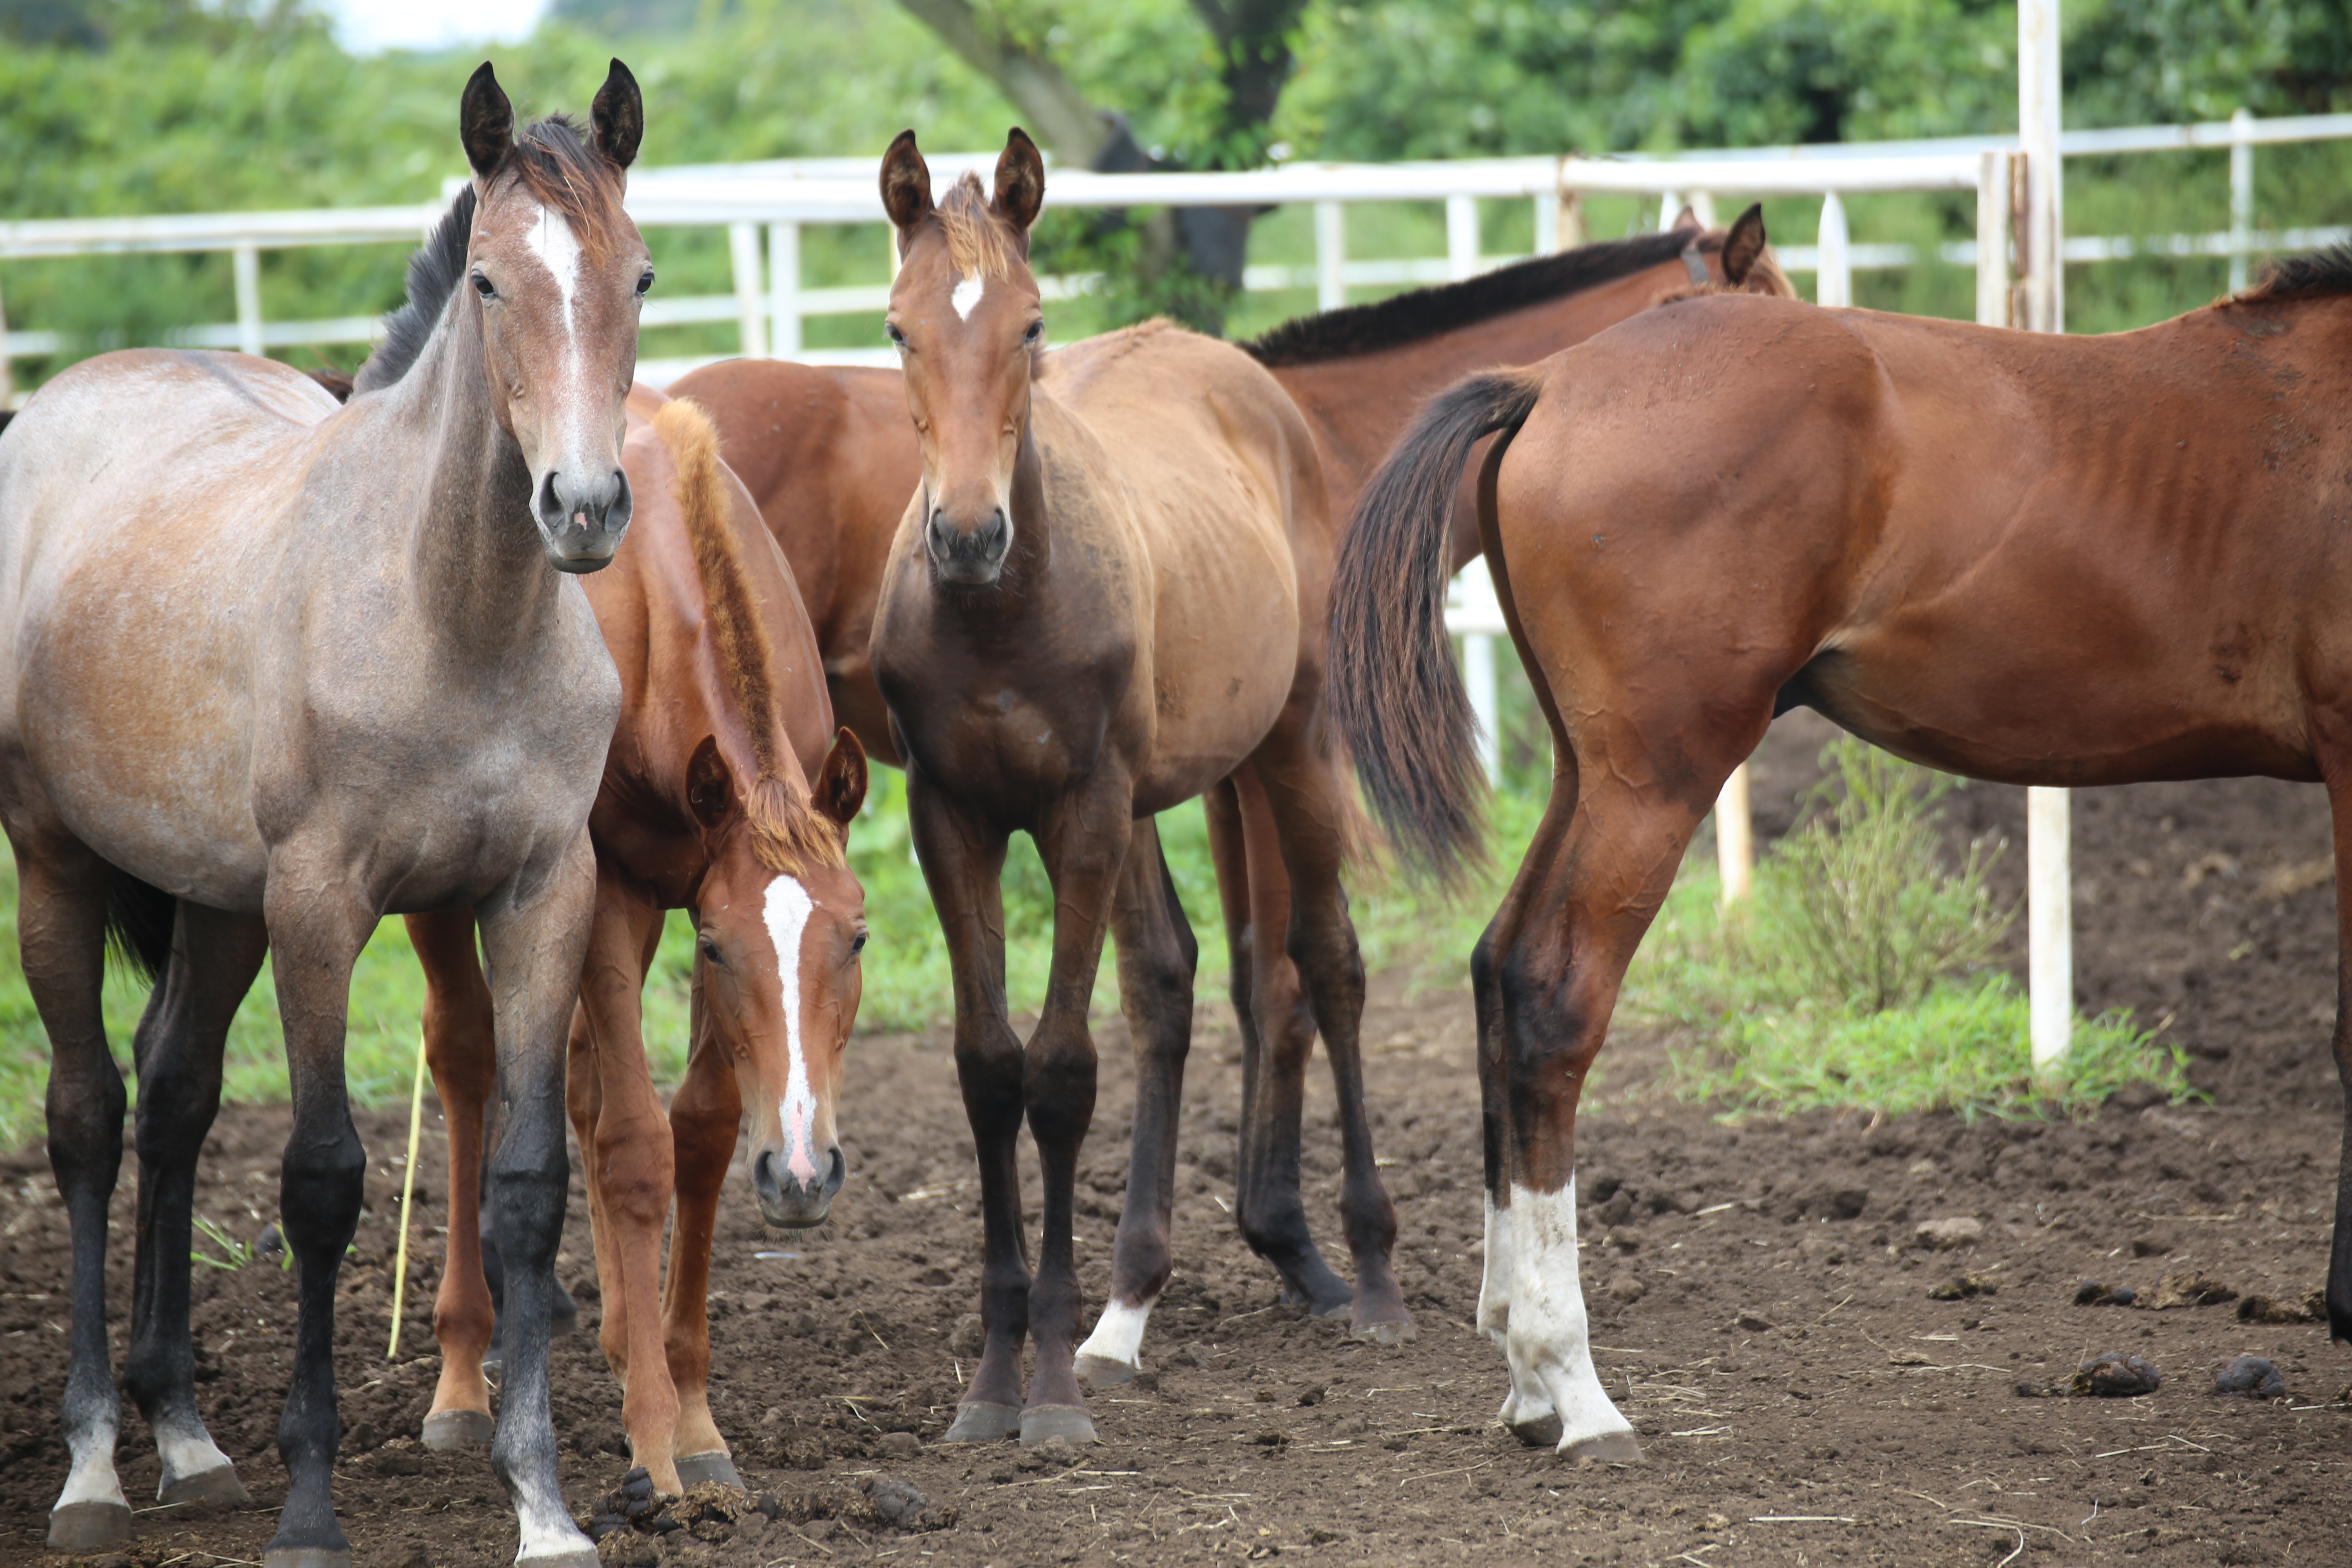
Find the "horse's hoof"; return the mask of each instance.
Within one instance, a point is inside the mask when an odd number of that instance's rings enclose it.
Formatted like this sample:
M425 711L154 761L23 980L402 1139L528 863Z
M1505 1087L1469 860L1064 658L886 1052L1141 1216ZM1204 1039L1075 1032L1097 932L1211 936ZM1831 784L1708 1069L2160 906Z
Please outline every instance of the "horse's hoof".
M1548 1411L1541 1416L1528 1420L1509 1423L1509 1428L1522 1444L1532 1448L1557 1448L1564 1433L1563 1423L1556 1412Z
M341 1547L296 1547L266 1549L262 1560L263 1568L352 1568L353 1555L350 1546Z
M520 1553L515 1560L514 1568L600 1568L600 1559L596 1547L583 1538L577 1538L574 1542L551 1547L542 1552Z
M1307 1302L1312 1317L1322 1319L1331 1318L1350 1310L1354 1303L1352 1292L1332 1298L1318 1304L1311 1301Z
M249 1506L252 1499L238 1479L232 1464L226 1463L175 1479L166 1479L159 1489L158 1502L164 1506L220 1504L236 1507Z
M1564 1460L1591 1460L1601 1463L1640 1463L1644 1456L1636 1435L1631 1431L1614 1431L1582 1439L1559 1448L1559 1457ZM1558 1417L1551 1418L1557 1440L1559 1426Z
M84 1501L62 1505L50 1512L47 1544L50 1551L79 1553L96 1552L129 1544L132 1538L132 1514L127 1504L107 1501Z
M1351 1337L1356 1340L1384 1346L1394 1346L1417 1339L1417 1326L1408 1315L1402 1319L1354 1324L1351 1330Z
M1075 1445L1092 1444L1097 1441L1095 1427L1087 1410L1082 1406L1049 1405L1034 1406L1021 1413L1019 1428L1023 1447L1037 1447L1057 1437Z
M744 1484L727 1450L721 1449L700 1454L678 1457L675 1461L681 1489L707 1481L739 1489L744 1489Z
M948 1443L979 1443L998 1441L1021 1432L1023 1425L1022 1413L1013 1405L983 1402L971 1402L960 1405L955 1419L940 1441Z
M1104 1386L1131 1383L1140 1373L1139 1365L1082 1352L1075 1358L1075 1372L1079 1378L1096 1385Z
M495 1424L491 1416L484 1413L461 1408L428 1414L423 1425L422 1440L426 1450L442 1453L488 1447L495 1436Z

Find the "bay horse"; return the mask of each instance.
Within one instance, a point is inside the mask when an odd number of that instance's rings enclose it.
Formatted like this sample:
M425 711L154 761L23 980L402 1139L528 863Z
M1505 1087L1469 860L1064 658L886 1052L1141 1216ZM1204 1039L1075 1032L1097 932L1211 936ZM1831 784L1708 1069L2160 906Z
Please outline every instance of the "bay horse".
M72 1469L48 1524L52 1549L87 1552L127 1541L132 1520L112 1463L121 1410L109 1363L104 1256L126 1095L104 1034L99 990L109 928L159 982L136 1036L140 1218L127 1386L157 1437L164 1503L245 1498L194 1407L188 1280L194 1167L218 1101L224 1032L268 950L272 952L294 1108L278 1200L299 1302L290 1389L278 1439L290 1480L268 1568L346 1568L352 1559L331 1493L339 1434L331 1350L337 1274L358 1219L365 1163L345 1096L343 1047L352 965L383 912L468 909L488 954L504 1136L489 1176L522 1326L511 1342L494 1462L514 1501L526 1568L591 1568L595 1554L563 1507L549 1403L546 1312L566 1193L562 1044L594 896L587 816L622 693L577 575L610 563L632 512L618 438L649 265L620 198L644 126L635 81L615 59L582 133L559 116L522 129L487 64L466 85L458 121L472 175L428 252L463 265L401 379L346 405L292 368L236 354L139 350L89 359L44 385L0 440L0 813L18 861L23 966L55 1053L47 1101L51 1161L72 1221L73 1352L62 1412Z
M1307 422L1337 518L1422 400L1465 372L1499 362L1527 363L1580 341L1668 295L1710 285L1793 296L1767 244L1760 208L1752 206L1727 229L1702 231L1687 211L1674 229L1534 258L1472 279L1298 319L1242 346L1281 383ZM876 759L898 762L869 652L890 542L923 469L900 372L753 359L722 362L681 377L671 389L705 404L803 589L820 644L835 712ZM1296 967L1279 943L1260 944L1256 933L1287 929L1289 886L1262 787L1245 765L1203 795L1228 941L1231 994L1244 1042L1244 1114L1235 1211L1244 1237L1281 1272L1285 1296L1327 1314L1352 1308L1353 1291L1325 1264L1307 1227L1298 1188L1299 1125L1315 1026ZM1139 1371L1142 1328L1165 1281L1172 1194L1158 1184L1159 1153L1139 1135L1114 1252L1111 1305L1078 1355L1080 1373L1096 1384L1129 1381ZM1456 569L1478 553L1475 514L1465 492L1454 533ZM1407 1331L1408 1316L1367 1325L1375 1339ZM1166 1136L1174 1138L1177 1107L1169 1106ZM1114 906L1114 937L1129 905Z
M1534 367L1473 376L1433 400L1363 493L1332 598L1333 709L1376 813L1418 865L1445 876L1475 850L1479 798L1466 707L1442 626L1446 520L1469 449L1496 436L1478 479L1486 558L1552 731L1557 760L1549 809L1472 963L1486 1139L1486 1263L1478 1324L1506 1350L1511 1381L1502 1416L1525 1440L1604 1458L1633 1458L1639 1445L1592 1372L1578 1274L1573 1117L1626 968L1718 787L1780 710L1805 705L1895 755L1979 779L2063 787L2252 774L2324 783L2334 811L2343 933L2352 935L2352 649L2340 630L2352 561L2339 521L2352 506L2352 252L2284 262L2253 289L2143 331L2074 338L1738 297L1694 299L1640 316ZM2334 1337L2352 1338L2352 1168L2340 1185L2326 1301ZM2352 1079L2352 1027L2339 1010L2335 1050Z
M708 1274L716 1209L746 1097L753 1107L751 1183L764 1219L782 1227L820 1224L846 1172L834 1128L845 1046L859 1000L859 956L866 943L862 890L845 861L846 833L866 790L863 752L846 730L835 738L813 637L790 574L699 408L640 385L631 392L623 463L635 503L630 551L586 587L620 677L624 700L589 824L598 872L593 919L570 1037L570 1113L584 1156L601 1300L601 1345L624 1387L623 1416L634 1460L667 1494L703 1479L741 1485L709 1408ZM438 1451L488 1442L494 1427L483 1364L493 1325L475 1200L491 1076L492 1020L468 910L408 916L408 929L426 975L425 1047L451 1131L449 1240L434 1322L444 1362L423 1439ZM693 1028L688 1071L666 1115L652 1083L642 1031L641 992L669 909L692 910L698 926ZM666 1294L660 1247L676 1195Z
M1285 940L1343 1084L1344 1220L1360 1271L1353 1306L1360 1330L1406 1321L1388 1258L1395 1214L1374 1173L1356 1047L1364 977L1339 878L1355 822L1345 778L1321 722L1322 609L1334 543L1312 438L1280 384L1233 347L1154 321L1048 353L1027 238L1045 189L1036 146L1015 128L996 166L992 195L970 177L937 203L911 131L884 156L880 184L901 258L885 330L899 347L922 469L885 567L872 660L907 770L910 826L953 966L958 1070L978 1152L985 1235L982 1350L948 1440L1093 1438L1074 1363L1080 1301L1072 1246L1073 1184L1097 1089L1087 1011L1106 929L1119 910L1121 995L1139 1056L1131 1185L1169 1205L1176 1151L1170 1131L1189 1044L1195 947L1160 852L1153 817L1249 763L1268 802L1293 892ZM1053 963L1041 1019L1024 1048L1006 1019L1000 875L1010 833L1032 835L1055 890ZM1044 1184L1043 1247L1034 1282L1023 1237L1016 1142L1024 1116L1039 1152ZM1169 1271L1165 1232L1151 1239L1154 1290ZM1024 1401L1020 1350L1033 1336L1036 1360Z

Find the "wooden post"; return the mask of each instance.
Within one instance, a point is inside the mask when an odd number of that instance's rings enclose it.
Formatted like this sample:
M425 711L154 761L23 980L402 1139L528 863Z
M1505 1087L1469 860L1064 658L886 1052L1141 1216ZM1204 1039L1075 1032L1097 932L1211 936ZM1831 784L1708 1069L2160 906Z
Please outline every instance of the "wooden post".
M2232 138L2230 155L2231 216L2231 248L2228 288L2232 294L2247 288L2254 197L2253 147L2250 138L2253 118L2242 105L2232 112L2231 122Z
M4 300L0 300L0 411L12 408L14 394L11 362L7 348L7 326Z
M729 225L730 250L739 323L739 354L744 358L765 358L767 353L761 299L759 226L751 222L736 222Z
M770 224L768 238L770 287L769 333L771 353L779 359L796 358L803 350L803 318L799 304L800 279L800 226L793 221Z
M1818 268L1816 280L1816 303L1824 307L1846 307L1852 304L1850 236L1845 212L1840 195L1832 192L1824 194L1818 228Z
M1447 197L1445 204L1449 271L1451 279L1457 281L1475 276L1479 269L1480 238L1475 198L1465 195Z
M1339 309L1347 303L1345 278L1345 239L1344 209L1339 202L1320 201L1314 204L1315 216L1316 268L1318 311Z

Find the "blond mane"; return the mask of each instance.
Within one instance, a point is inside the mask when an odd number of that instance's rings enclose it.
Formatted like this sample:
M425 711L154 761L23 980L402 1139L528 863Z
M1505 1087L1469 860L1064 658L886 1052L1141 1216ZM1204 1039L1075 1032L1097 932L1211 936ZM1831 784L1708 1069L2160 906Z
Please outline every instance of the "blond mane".
M946 238L952 264L960 275L994 280L1010 278L1021 259L1011 240L1007 227L990 209L989 197L975 174L967 172L950 187L933 211Z
M769 869L795 876L846 863L841 837L835 825L815 808L806 782L787 745L774 680L776 657L745 568L721 468L718 433L701 405L683 397L664 405L653 421L677 468L676 496L688 531L706 598L706 623L751 742L757 776L744 793L744 813L758 859Z

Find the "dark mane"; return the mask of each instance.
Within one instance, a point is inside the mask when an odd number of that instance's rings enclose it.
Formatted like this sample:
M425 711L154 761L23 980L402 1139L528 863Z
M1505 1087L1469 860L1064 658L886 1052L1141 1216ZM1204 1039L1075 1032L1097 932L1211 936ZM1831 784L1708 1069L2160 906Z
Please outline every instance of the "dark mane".
M2352 293L2352 245L2337 245L2304 256L2277 259L2267 264L2257 283L2236 297L2242 302L2282 301Z
M617 166L588 144L566 116L556 113L525 127L488 184L509 179L519 180L537 201L563 216L592 263L604 253L620 204L621 184ZM353 393L371 391L395 383L416 363L467 268L467 257L477 197L471 183L458 195L423 247L411 258L406 276L406 302L385 319L386 339L353 377Z
M1591 245L1524 261L1462 281L1423 288L1381 300L1297 318L1240 346L1269 368L1315 363L1381 351L1453 331L1622 278L1673 260L1697 237L1690 230L1673 230Z
M469 184L461 191L424 246L411 257L406 272L406 301L385 318L385 339L352 377L352 394L373 391L398 381L422 354L448 300L467 270L467 255L476 201L474 188Z

